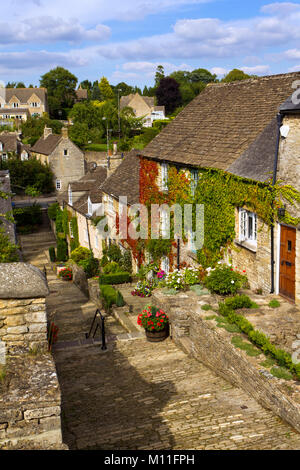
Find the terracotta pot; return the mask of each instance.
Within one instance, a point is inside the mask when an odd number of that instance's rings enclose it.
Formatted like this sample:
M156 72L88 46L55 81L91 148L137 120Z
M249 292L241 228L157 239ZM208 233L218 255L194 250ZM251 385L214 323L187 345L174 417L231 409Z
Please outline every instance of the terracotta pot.
M147 340L150 342L160 342L164 340L168 337L169 331L169 329L167 325L163 330L159 331L151 331L145 330Z

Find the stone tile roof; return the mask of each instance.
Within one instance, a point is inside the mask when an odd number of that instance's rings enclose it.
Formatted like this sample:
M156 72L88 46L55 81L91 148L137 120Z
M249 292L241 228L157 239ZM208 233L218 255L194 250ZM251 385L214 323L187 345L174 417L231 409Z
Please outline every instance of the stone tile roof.
M21 108L17 107L19 108L2 108L0 109L0 113L1 115L10 114L27 114L29 117L30 113L29 110L26 108Z
M292 84L295 80L300 79L300 72L278 75L246 80L227 84L223 83L209 85L170 123L140 153L144 156L164 161L176 162L185 165L195 165L203 167L211 167L226 170L240 157L261 134L278 112L280 106L293 92Z
M101 188L103 192L110 195L115 198L119 199L120 196L127 196L127 201L129 205L139 203L139 175L140 167L138 155L140 151L133 149L126 155L121 163L111 175L105 181Z
M88 97L88 93L87 89L78 88L80 89L75 90L77 100L81 100L89 98Z
M107 168L99 166L97 166L94 170L87 172L81 179L76 182L69 183L73 192L80 192L84 191L85 192L77 201L73 203L73 207L80 212L86 214L88 211L88 197L90 197L91 202L94 204L102 202L102 193L101 186L107 177ZM66 192L65 199L67 196Z
M51 134L46 137L46 139L44 139L43 135L34 145L32 148L33 152L45 155L50 155L55 149L59 142L62 137L62 135Z
M13 134L3 133L4 134L0 134L0 141L3 145L3 151L10 152L17 152L17 147L18 139L16 135L17 134Z
M143 96L136 93L137 94L132 94L126 95L121 97L120 102L120 107L121 109L127 106L130 106L130 104L129 104L133 98L137 95L151 108L152 107L154 107L154 97Z
M272 177L276 147L277 137L278 132L277 119L274 118L243 154L231 165L227 169L227 171L236 175L262 182L266 181Z

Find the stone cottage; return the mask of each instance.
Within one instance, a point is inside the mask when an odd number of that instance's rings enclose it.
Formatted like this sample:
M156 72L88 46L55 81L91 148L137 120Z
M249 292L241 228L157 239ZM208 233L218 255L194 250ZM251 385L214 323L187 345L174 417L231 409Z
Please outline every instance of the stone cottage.
M49 165L54 174L55 180L54 182L58 197L59 199L68 189L69 183L77 181L84 176L85 172L84 154L71 140L68 136L68 129L63 127L61 135L52 134L52 129L45 127L43 136L38 140L32 148L32 156L36 158L43 163Z
M300 212L297 204L291 208L285 199L285 205L271 200L269 196L280 180L299 190L299 141L300 137L299 112L289 99L293 93L294 82L300 78L300 72L251 79L227 84L223 83L208 85L139 155L145 178L151 170L153 176L151 186L167 199L171 171L184 174L190 184L192 195L201 185L201 181L209 177L211 171L224 180L223 195L232 188L239 188L239 184L248 189L242 194L235 193L236 189L229 196L236 216L230 219L231 237L220 246L224 259L231 262L240 270L246 270L251 288L261 290L265 293L273 292L281 294L293 301L300 302L300 234L299 230ZM176 243L170 261L170 269L183 261L190 264L199 258L199 253L185 243ZM153 196L148 180L148 189L140 187L140 193L146 201ZM250 195L264 194L264 202L255 205ZM223 208L221 199L219 205L215 200L215 207L221 213ZM212 188L217 198L217 189L214 184L211 179ZM269 212L278 204L279 213ZM200 255L205 254L205 246Z

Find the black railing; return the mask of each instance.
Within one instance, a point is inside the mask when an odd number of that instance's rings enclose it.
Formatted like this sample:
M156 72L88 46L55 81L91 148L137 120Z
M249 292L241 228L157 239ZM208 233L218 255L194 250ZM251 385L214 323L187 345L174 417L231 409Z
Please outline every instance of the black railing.
M86 333L86 337L87 339L91 337L94 338L99 328L101 331L101 335L102 343L101 347L102 351L107 349L105 338L105 318L101 313L99 309L97 309L92 322L89 333Z

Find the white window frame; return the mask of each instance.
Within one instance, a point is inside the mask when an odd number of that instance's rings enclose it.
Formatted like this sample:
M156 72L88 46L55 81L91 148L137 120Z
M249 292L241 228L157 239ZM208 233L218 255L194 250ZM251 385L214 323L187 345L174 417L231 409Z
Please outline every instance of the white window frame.
M191 169L190 173L191 185L191 192L194 197L196 189L199 179L199 171L196 169Z
M61 190L61 180L57 179L56 180L56 190Z
M169 258L165 256L166 257L162 257L161 262L161 268L167 275L169 272L170 267L169 262Z
M70 206L72 206L72 190L70 186L69 185L68 192L68 201Z
M108 196L107 199L107 207L109 212L112 213L114 212L114 199L110 196Z
M239 208L239 240L241 243L245 243L250 245L255 248L257 247L257 214L253 212L247 210L243 208Z
M93 205L89 197L88 198L88 215L92 216L93 214Z
M88 236L88 230L86 229L84 229L84 241L87 242L89 241Z
M164 163L162 163L161 166L161 190L163 191L167 191L168 189L168 164Z

